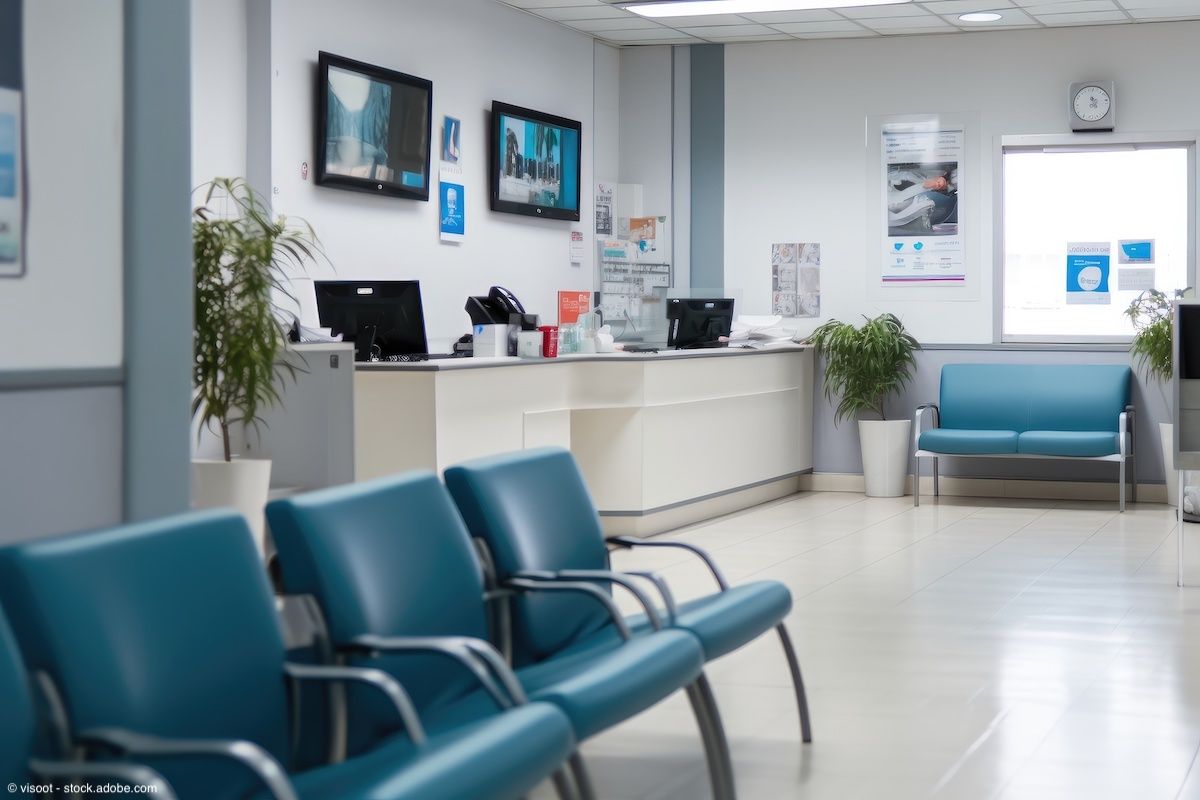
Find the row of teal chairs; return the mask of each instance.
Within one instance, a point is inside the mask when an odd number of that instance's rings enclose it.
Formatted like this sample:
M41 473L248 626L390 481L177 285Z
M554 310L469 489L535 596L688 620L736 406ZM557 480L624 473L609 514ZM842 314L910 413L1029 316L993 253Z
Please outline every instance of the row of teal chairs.
M795 681L803 741L811 740L803 682L783 620L792 605L787 588L769 580L730 587L708 554L678 542L604 537L582 477L567 451L543 449L476 461L446 470L445 483L424 471L277 500L267 507L282 593L300 598L320 624L315 659L289 661L274 595L243 519L232 512L203 512L81 535L18 544L0 551L0 605L11 620L11 633L0 615L0 704L13 712L0 716L0 784L61 777L153 786L157 798L356 798L408 800L512 800L549 779L563 800L596 797L577 745L681 690L688 694L700 729L716 799L736 797L729 751L704 664L776 628ZM719 592L678 604L657 574L612 572L609 547L685 546L711 568ZM324 740L321 760L301 758L301 741L316 726ZM625 618L612 597L615 586L634 597L644 613ZM319 685L319 712L309 700ZM39 717L50 736L34 730Z

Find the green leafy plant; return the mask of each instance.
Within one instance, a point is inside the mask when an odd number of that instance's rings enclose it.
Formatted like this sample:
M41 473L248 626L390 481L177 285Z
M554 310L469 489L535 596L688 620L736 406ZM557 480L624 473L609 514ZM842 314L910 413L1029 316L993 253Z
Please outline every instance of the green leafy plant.
M257 430L261 424L261 411L280 401L280 388L286 375L294 378L298 366L280 357L285 347L286 326L275 297L290 297L283 278L290 265L302 269L320 253L315 233L306 222L292 223L283 216L273 218L266 204L243 179L219 178L199 188L204 202L193 211L194 269L195 273L193 382L196 389L191 411L203 428L220 431L225 461L231 461L230 427L237 424Z
M835 396L840 397L835 413L835 424L864 412L873 412L885 420L884 402L886 397L901 389L910 380L915 361L915 352L921 349L919 342L907 332L901 320L892 314L887 313L867 319L860 328L837 320L830 320L816 329L808 340L815 348L817 356L825 360L824 391L826 397L832 404Z
M1136 330L1130 349L1136 365L1148 378L1163 382L1170 381L1173 373L1173 320L1171 299L1161 291L1151 289L1142 292L1124 312L1130 319Z

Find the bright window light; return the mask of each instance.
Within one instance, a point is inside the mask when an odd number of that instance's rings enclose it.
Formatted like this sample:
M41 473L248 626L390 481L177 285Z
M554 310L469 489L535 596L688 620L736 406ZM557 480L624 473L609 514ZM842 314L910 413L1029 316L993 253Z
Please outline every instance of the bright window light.
M972 12L959 15L958 20L966 22L978 22L982 23L998 21L1002 19L1002 15L994 12Z
M677 2L656 2L624 5L625 9L643 16L661 18L705 15L751 13L864 6L906 3L912 0L681 0Z

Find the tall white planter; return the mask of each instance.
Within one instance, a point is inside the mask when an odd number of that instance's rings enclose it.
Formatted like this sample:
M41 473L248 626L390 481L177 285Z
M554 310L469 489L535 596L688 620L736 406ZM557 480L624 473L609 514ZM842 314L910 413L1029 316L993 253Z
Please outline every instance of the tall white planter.
M265 524L264 510L269 494L271 461L262 459L235 459L229 462L222 460L197 460L192 461L192 504L194 508L221 508L230 507L240 512L247 520L260 555L264 555Z
M910 442L911 420L859 420L859 430L866 495L873 497L896 497L904 495L910 457Z
M1174 469L1173 454L1173 423L1159 423L1159 427L1163 458L1164 473L1166 485L1167 503L1172 506L1178 506L1178 472Z

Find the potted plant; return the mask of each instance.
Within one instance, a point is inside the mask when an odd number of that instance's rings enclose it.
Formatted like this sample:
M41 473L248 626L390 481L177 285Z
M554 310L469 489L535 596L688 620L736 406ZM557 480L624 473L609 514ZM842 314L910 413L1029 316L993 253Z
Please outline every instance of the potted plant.
M829 402L840 396L835 411L835 424L865 413L879 418L858 420L866 495L877 497L903 496L908 469L911 420L887 420L885 410L885 399L898 391L909 381L920 345L894 314L886 313L873 318L866 318L861 328L833 319L817 328L809 338L818 356L825 360L824 393Z
M1129 348L1136 368L1143 373L1147 380L1157 383L1162 392L1164 384L1171 380L1173 375L1173 317L1172 300L1164 293L1153 288L1142 292L1125 311L1137 331ZM1173 423L1159 423L1168 505L1178 505L1178 477L1173 464ZM1170 416L1171 402L1164 390L1163 395ZM1176 291L1177 297L1183 293Z
M297 372L297 366L283 358L287 332L276 298L289 297L283 277L288 266L303 268L319 252L314 232L307 223L293 224L283 217L273 218L264 202L243 179L219 178L200 188L204 201L193 212L194 273L195 279L194 312L193 414L200 431L208 430L220 436L223 458L219 460L194 459L192 497L194 507L234 507L246 515L261 551L263 544L263 509L269 496L270 460L235 457L230 432L259 431L262 411L279 402L282 379Z

